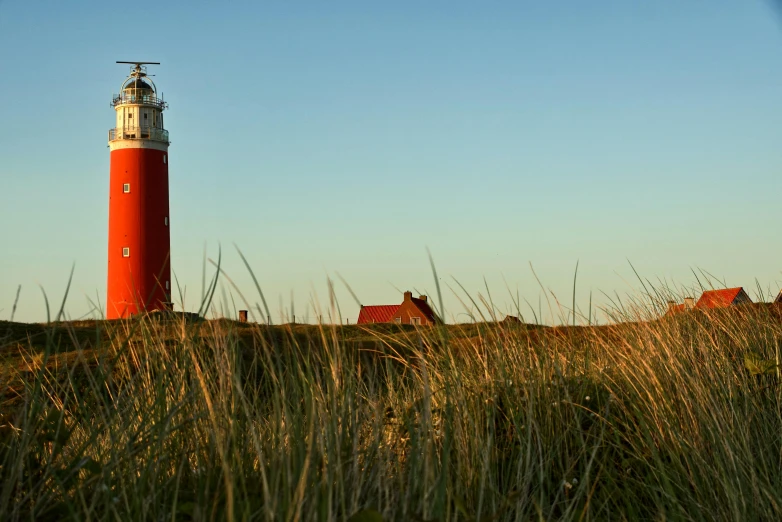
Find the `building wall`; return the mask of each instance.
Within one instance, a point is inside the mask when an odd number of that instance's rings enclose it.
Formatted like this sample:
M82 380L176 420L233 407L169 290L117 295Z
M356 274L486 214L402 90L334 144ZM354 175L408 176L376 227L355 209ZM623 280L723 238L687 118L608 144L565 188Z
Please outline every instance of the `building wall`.
M109 319L123 317L146 310L165 309L170 299L170 265L169 261L170 245L168 175L167 151L143 148L143 140L121 140L126 147L134 145L138 148L114 148L111 152L110 178L107 313ZM126 247L128 256L123 254Z
M150 127L163 129L163 125L162 110L150 106L130 105L123 104L116 107L116 128L121 129L131 129L139 127Z
M394 315L392 322L404 324L414 324L413 319L417 317L420 319L420 325L432 325L433 323L416 305L413 300L411 292L405 292L404 300L397 311Z

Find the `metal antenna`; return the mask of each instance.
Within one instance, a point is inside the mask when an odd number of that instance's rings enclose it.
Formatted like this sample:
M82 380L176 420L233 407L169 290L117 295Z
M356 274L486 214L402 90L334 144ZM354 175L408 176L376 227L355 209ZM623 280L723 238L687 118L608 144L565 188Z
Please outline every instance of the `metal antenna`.
M116 61L117 64L127 64L134 65L133 71L131 76L135 76L139 77L142 76L146 76L145 68L144 65L160 65L160 62L152 62L130 61Z

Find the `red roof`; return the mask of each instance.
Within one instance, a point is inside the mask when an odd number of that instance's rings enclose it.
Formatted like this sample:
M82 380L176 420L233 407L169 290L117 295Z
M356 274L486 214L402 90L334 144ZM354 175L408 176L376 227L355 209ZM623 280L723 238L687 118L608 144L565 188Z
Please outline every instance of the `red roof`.
M357 322L357 324L382 323L390 322L400 305L373 305L371 306L362 306Z
M726 289L705 291L700 298L695 306L697 308L720 308L730 306L743 291L743 287L741 287Z

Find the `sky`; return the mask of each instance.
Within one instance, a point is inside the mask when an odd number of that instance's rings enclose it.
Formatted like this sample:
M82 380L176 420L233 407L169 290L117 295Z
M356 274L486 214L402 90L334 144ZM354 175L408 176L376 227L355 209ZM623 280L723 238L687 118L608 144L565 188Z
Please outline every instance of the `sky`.
M401 303L401 291L438 294L428 252L435 264L447 321L467 321L478 312L468 299L490 299L498 315L521 313L525 320L555 323L567 315L574 293L580 314L638 294L641 286L635 274L685 295L693 285L744 286L755 299L757 286L774 295L782 286L782 175L782 19L767 0L540 1L316 2L164 2L133 6L113 3L0 0L0 100L0 320L44 321L59 309L73 268L65 312L68 318L96 317L105 304L107 251L109 158L106 133L115 121L110 102L129 71L115 60L159 61L148 69L170 106L164 119L172 141L169 151L172 261L177 309L196 310L219 255L224 274L216 294L214 313L230 315L261 300L238 249L244 254L268 302L272 321L315 321L320 314L354 322L360 305ZM340 310L330 307L329 279Z

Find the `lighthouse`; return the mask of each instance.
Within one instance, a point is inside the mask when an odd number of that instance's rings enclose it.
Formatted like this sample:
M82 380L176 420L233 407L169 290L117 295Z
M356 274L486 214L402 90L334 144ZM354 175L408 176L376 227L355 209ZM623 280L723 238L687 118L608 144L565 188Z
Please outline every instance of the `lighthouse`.
M164 125L163 112L168 106L147 74L145 66L158 63L148 62L116 62L132 64L130 75L123 82L119 94L113 96L111 104L116 114L115 127L109 130L108 140L110 153L109 212L108 243L108 275L106 313L108 319L124 318L147 311L171 309L170 256L170 231L168 169L169 134Z

